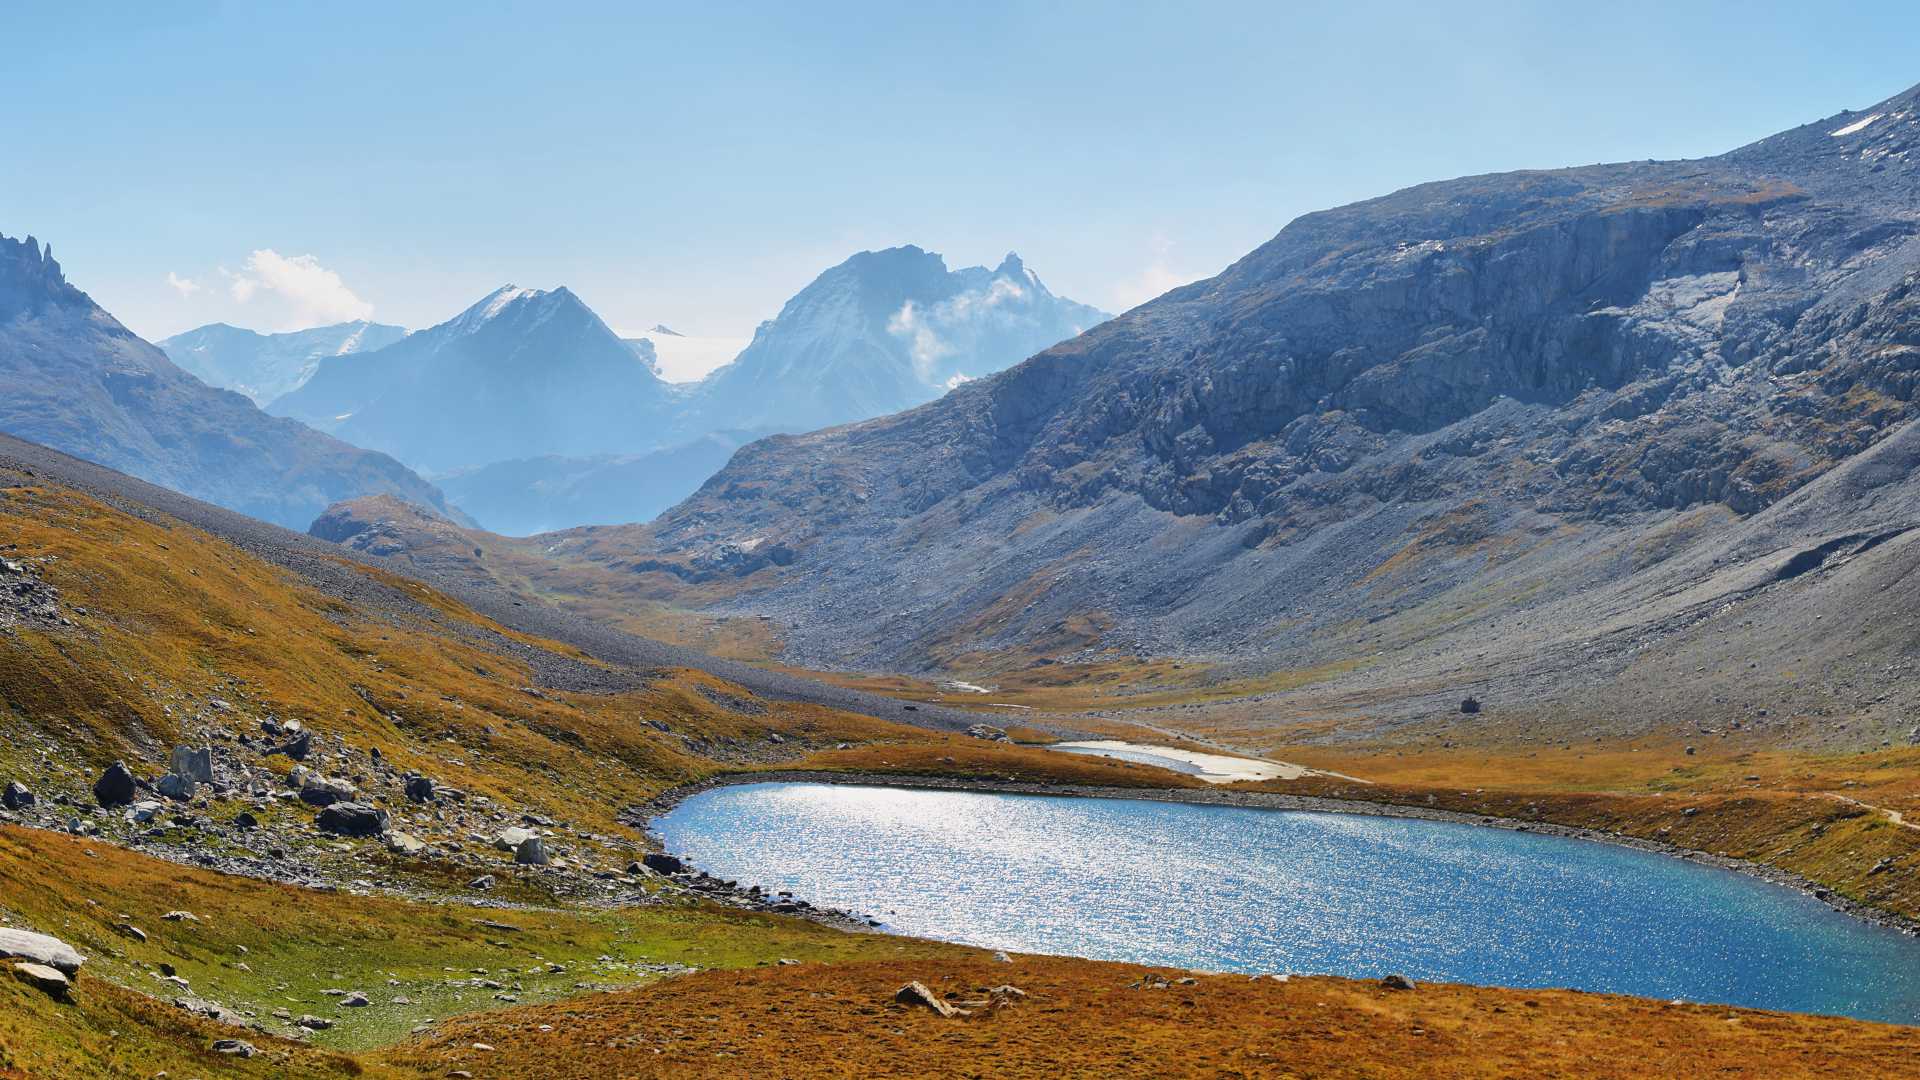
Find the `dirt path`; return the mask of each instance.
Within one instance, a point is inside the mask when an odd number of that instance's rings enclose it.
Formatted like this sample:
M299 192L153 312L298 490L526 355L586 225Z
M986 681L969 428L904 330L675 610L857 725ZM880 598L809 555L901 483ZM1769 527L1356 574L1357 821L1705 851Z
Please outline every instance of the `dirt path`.
M1872 805L1850 797L1830 792L1823 792L1824 797L1882 814L1892 823L1904 828L1920 831L1920 824L1906 821L1902 812L1887 808Z

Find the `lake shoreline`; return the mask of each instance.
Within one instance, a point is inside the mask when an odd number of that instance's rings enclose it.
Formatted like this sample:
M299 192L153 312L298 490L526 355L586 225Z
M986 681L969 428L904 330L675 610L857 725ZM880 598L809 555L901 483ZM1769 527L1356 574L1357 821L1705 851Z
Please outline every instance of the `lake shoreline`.
M717 774L671 788L627 809L620 818L658 844L651 822L694 795L720 788L768 783L813 783L920 790L972 792L1030 796L1141 800L1262 810L1318 812L1445 822L1605 843L1724 869L1799 892L1857 920L1920 937L1920 921L1852 900L1798 874L1765 864L1609 831L1407 805L1268 792L1209 789L1085 786L1038 782L795 769ZM864 924L850 929L869 930Z

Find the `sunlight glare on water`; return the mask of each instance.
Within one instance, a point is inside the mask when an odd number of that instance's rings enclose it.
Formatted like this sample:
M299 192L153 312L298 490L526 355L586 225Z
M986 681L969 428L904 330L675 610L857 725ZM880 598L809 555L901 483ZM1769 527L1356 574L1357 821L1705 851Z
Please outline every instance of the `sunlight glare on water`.
M1834 912L1810 897L1732 872L1612 845L1442 822L1153 802L777 783L728 787L696 795L653 824L667 848L715 875L872 915L892 931L1017 951L1060 953L1208 970L1384 975L1528 987L1565 987L1920 1022L1920 941Z

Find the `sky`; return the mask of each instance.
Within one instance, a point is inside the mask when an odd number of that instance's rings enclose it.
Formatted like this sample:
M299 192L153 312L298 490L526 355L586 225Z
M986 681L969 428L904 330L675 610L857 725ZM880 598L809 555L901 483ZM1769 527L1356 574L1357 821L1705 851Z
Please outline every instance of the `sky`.
M1920 80L1920 6L1912 3L1282 3L652 4L87 2L1 6L0 233L50 241L72 280L135 331L154 339L215 320L271 331L368 317L417 329L446 319L498 286L569 287L623 333L665 323L722 355L817 274L856 251L914 242L954 265L991 264L1016 250L1055 292L1116 312L1223 268L1303 213L1454 175L1632 159L1704 156L1895 94Z

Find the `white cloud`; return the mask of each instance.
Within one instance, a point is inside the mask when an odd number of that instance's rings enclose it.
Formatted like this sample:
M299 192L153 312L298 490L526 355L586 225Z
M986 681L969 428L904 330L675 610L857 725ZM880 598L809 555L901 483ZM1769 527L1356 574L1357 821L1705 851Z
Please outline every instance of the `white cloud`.
M1111 290L1113 310L1124 311L1153 299L1172 289L1198 280L1202 275L1188 274L1174 269L1171 263L1171 254L1175 244L1163 234L1155 234L1149 244L1148 264L1135 274L1115 284Z
M917 375L924 381L931 380L938 361L957 352L955 347L945 342L922 315L912 300L906 300L899 311L890 318L887 329L891 335L908 339L909 353Z
M372 304L359 298L335 271L324 268L312 254L284 256L271 249L257 249L250 254L240 273L235 274L221 269L229 277L229 293L236 302L247 304L264 295L270 295L279 300L287 312L283 320L291 329L371 318L374 309Z
M202 290L203 286L195 280L188 278L182 278L170 270L166 276L167 284L179 293L182 298L190 297Z

